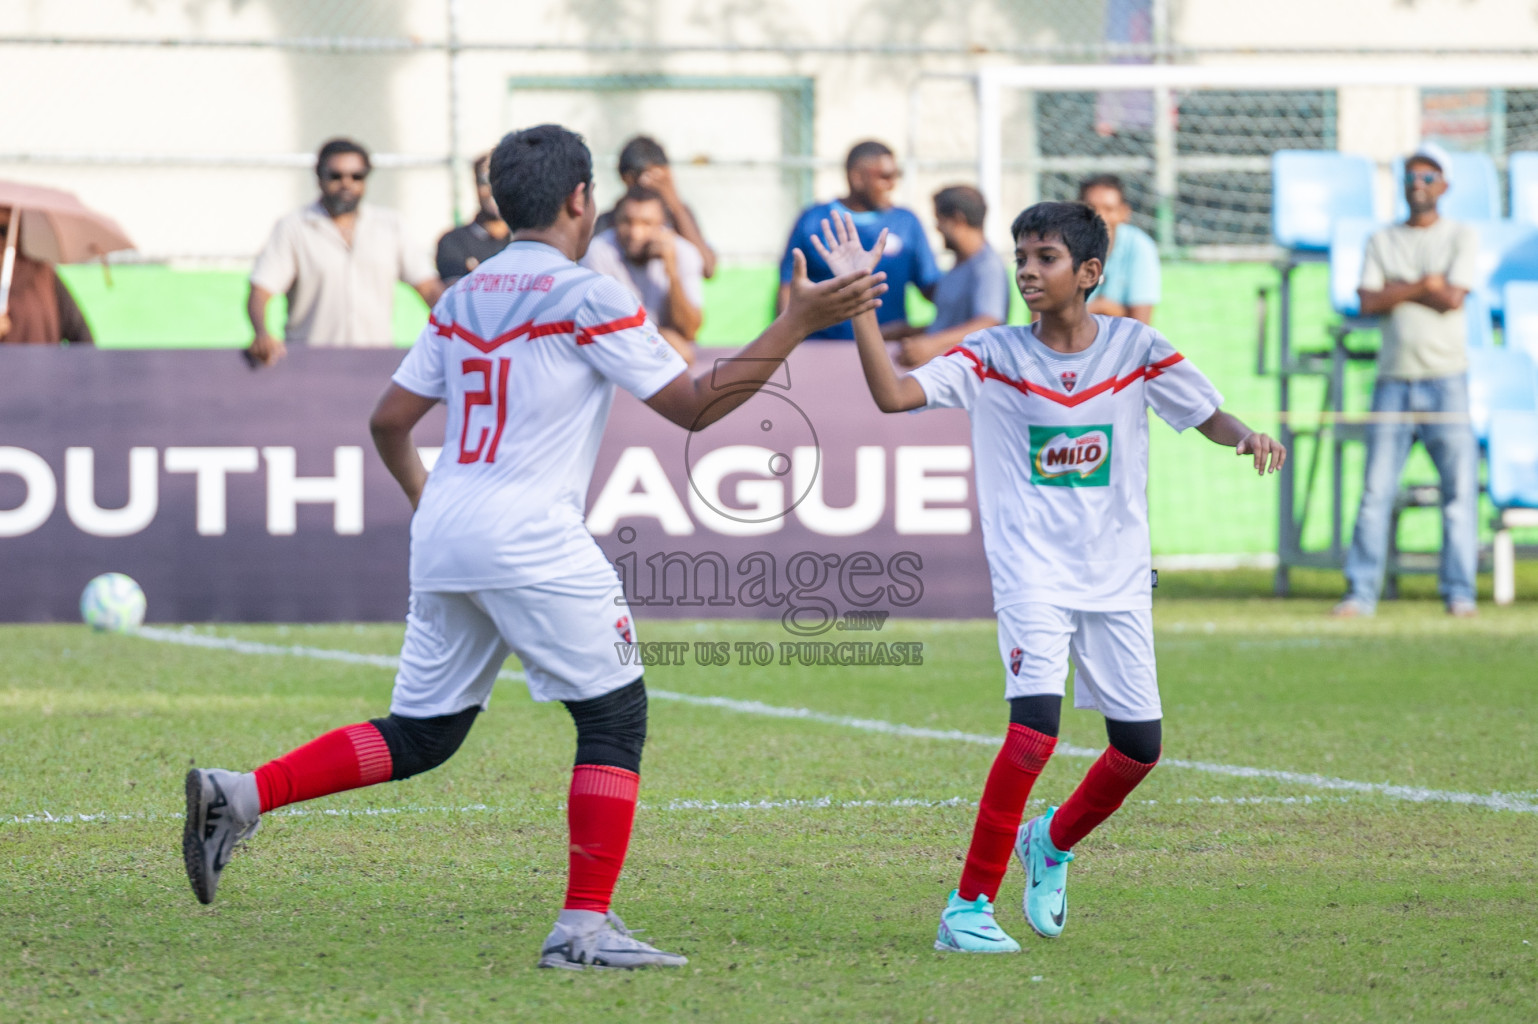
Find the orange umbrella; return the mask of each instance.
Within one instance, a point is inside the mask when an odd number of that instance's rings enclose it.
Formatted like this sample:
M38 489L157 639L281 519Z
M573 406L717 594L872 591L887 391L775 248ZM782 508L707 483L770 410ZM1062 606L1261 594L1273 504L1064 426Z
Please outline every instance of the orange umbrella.
M90 209L71 193L47 187L0 181L0 208L10 208L10 223L5 231L3 260L0 264L0 315L7 311L18 235L22 234L21 248L25 255L43 262L70 263L105 257L108 252L134 248L133 244L115 221Z

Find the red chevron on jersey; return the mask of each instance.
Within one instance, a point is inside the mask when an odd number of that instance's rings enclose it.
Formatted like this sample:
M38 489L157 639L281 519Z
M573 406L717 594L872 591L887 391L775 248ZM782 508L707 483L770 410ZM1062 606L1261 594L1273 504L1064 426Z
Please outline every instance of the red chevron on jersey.
M584 525L584 502L616 384L645 401L685 371L687 366L650 321L627 286L577 264L551 245L517 240L466 275L440 299L427 326L392 378L399 387L442 402L445 408L444 449L427 482L412 523L411 580L417 590L459 591L529 586L559 578L580 578L614 572Z
M961 345L911 372L923 390L927 408L962 408L971 417L977 497L996 608L1022 603L1039 603L1087 611L1124 611L1150 608L1150 554L1147 493L1150 409L1179 431L1200 424L1217 411L1222 399L1210 383L1154 329L1129 318L1095 316L1096 336L1087 348L1063 353L1043 343L1031 327L995 327L968 335Z

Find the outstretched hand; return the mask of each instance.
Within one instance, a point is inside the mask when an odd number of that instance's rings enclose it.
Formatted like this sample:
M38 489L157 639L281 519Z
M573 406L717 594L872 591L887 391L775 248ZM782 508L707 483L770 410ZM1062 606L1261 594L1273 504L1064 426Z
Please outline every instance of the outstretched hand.
M841 274L827 281L813 283L808 278L805 254L796 248L793 252L793 269L785 315L794 323L802 337L875 309L881 305L880 296L888 290L885 273L872 273L867 265Z
M1282 467L1287 455L1285 447L1278 441L1263 433L1252 432L1239 441L1235 447L1237 455L1252 455L1254 465L1259 475L1273 473Z
M812 234L811 239L813 247L835 275L840 275L864 270L873 272L885 250L888 233L884 228L870 251L865 250L861 244L852 216L846 212L835 210L832 214L832 223L826 218L821 221L822 237Z

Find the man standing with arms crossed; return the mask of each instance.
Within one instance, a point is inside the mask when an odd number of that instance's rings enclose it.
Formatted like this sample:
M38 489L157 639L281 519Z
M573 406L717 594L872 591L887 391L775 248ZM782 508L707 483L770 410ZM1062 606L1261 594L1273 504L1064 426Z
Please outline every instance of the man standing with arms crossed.
M1403 466L1417 437L1431 456L1440 478L1443 530L1438 589L1449 614L1459 617L1476 615L1475 584L1477 561L1478 453L1468 416L1467 329L1462 302L1476 281L1477 239L1472 228L1440 217L1436 205L1448 186L1448 156L1440 146L1426 142L1405 163L1404 191L1411 213L1406 223L1382 228L1369 239L1359 293L1362 315L1383 317L1377 379L1373 395L1364 491L1345 568L1348 594L1332 611L1338 617L1373 615L1383 582L1393 509Z
M584 526L583 506L616 383L686 430L701 430L746 400L809 332L879 306L883 278L862 269L814 286L798 258L787 309L735 360L722 361L712 374L694 380L629 292L615 281L576 265L593 235L592 157L579 135L547 124L506 136L492 155L491 186L513 240L503 252L481 264L445 296L378 403L370 422L377 450L413 505L410 611L389 715L332 731L248 773L196 768L186 775L185 867L198 900L209 904L235 844L255 833L261 814L280 806L425 772L452 757L486 702L508 652L519 655L534 700L562 700L577 726L576 756L567 806L569 857L566 900L541 951L540 966L561 968L679 966L687 959L636 940L609 908L632 834L648 702L640 667L617 658L615 643L637 641L617 574ZM411 429L440 400L448 407L442 455L430 477L412 441Z

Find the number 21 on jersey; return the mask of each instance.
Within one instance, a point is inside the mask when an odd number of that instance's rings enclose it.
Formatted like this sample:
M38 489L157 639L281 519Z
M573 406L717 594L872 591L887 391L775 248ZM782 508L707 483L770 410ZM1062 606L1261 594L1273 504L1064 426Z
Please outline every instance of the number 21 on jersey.
M478 375L480 387L472 391L467 380L464 400L459 463L468 464L483 461L489 464L494 462L506 422L507 410L507 394L511 359L467 358L460 364L464 376ZM476 431L471 448L472 415L475 409L482 406L491 406L494 418L494 427L480 426Z

